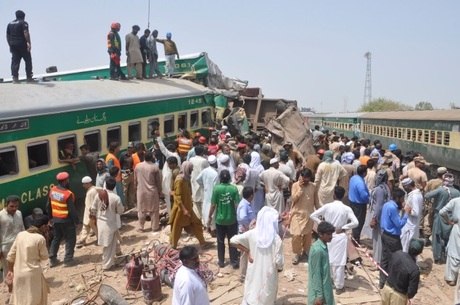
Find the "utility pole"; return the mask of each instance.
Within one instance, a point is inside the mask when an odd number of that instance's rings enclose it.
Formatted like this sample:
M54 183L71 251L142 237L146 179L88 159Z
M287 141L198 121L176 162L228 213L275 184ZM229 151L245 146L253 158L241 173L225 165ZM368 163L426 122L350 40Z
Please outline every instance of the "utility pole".
M363 104L369 103L372 99L372 89L371 70L371 53L367 51L364 55L364 56L367 60L366 76L365 80L364 95Z

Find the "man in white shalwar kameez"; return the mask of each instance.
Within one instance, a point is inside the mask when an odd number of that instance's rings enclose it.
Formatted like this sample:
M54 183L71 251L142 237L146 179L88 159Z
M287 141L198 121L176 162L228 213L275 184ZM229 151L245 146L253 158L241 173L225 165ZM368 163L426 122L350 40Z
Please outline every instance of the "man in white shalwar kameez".
M272 158L270 161L270 168L264 171L260 175L260 182L264 185L265 189L265 201L266 205L275 208L279 214L283 214L285 207L284 202L283 189L289 186L290 179L280 171L278 170L279 162L277 158Z
M91 208L92 213L96 215L97 219L98 237L98 245L103 246L102 261L102 269L105 270L110 269L114 263L119 235L117 223L117 215L123 214L124 208L120 198L114 191L116 181L111 177L106 180L106 189L99 192L98 196L96 196Z
M198 217L202 219L203 222L207 219L202 217L203 193L203 188L197 181L198 176L203 170L209 166L207 159L203 157L205 150L204 146L198 144L195 148L195 156L191 157L189 161L193 164L193 169L191 175L192 198L194 211Z
M322 221L330 222L336 229L331 241L327 244L331 271L331 275L337 292L339 293L343 292L344 286L345 267L347 259L347 246L348 238L345 231L357 227L359 223L351 208L342 203L345 192L344 188L337 185L334 189L334 201L326 204L311 214L310 218L318 224ZM322 220L318 217L322 216L324 220Z
M410 241L413 237L415 239L419 238L420 230L420 221L423 216L424 201L422 192L415 186L415 182L410 178L405 178L401 183L404 189L408 195L406 196L405 204L411 207L411 210L407 222L401 230L401 241L403 252L408 252Z
M206 226L209 215L209 211L211 207L211 201L213 189L215 185L219 182L219 179L217 169L217 159L214 155L210 155L207 160L209 164L209 166L199 173L199 174L196 178L196 182L200 185L203 190L202 220L203 225ZM215 224L215 216L212 219L210 230L213 231L216 229ZM192 173L193 176L193 170Z
M167 209L169 215L171 211L171 190L172 192L171 186L173 182L172 179L172 170L165 163L162 170L162 189L164 196ZM161 152L167 160L170 157L175 157L177 160L177 164L180 169L181 161L179 154L175 151L171 151L167 149L163 142L161 137L157 136L156 140Z
M326 151L323 156L323 160L318 167L317 171L315 175L315 183L317 190L319 203L322 205L333 201L334 188L339 181L339 185L347 189L348 181L348 173L344 168L338 161L333 159L333 151Z
M173 290L173 294L172 305L210 305L206 284L197 271L199 264L199 257L198 250L191 246L185 246L180 252L179 257L182 263L175 275Z
M8 270L8 277L13 279L13 299L11 304L20 305L46 305L49 291L49 287L42 271L41 262L48 259L48 251L46 247L46 241L43 235L47 229L48 223L48 217L44 215L40 215L32 221L32 225L27 231L23 231L18 234L7 256L8 266L3 267Z
M278 271L283 269L284 261L282 241L278 234L278 223L279 215L277 211L273 208L265 206L259 212L257 216L256 228L248 231L242 234L235 235L231 238L230 242L242 251L248 254L249 261L245 281L245 286L243 299L241 305L272 305L275 303L278 289Z
M82 178L82 183L83 187L86 191L85 202L85 206L83 218L83 226L76 246L79 248L85 245L91 231L97 236L97 229L96 222L90 218L90 210L95 198L98 194L98 190L102 188L98 188L92 185L92 180L90 176L86 176Z

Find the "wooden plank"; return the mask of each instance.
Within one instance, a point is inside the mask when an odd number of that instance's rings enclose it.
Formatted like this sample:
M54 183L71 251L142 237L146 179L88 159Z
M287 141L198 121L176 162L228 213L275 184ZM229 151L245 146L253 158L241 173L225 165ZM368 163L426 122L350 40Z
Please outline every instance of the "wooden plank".
M342 304L342 305L353 304L360 304L368 302L379 302L382 300L381 299L380 295L361 295L363 296L349 298L341 297L336 297L336 302Z
M210 301L214 301L215 300L223 295L236 287L240 283L234 282L232 283L231 283L227 286L221 286L219 287L215 290L210 293L209 292L209 297Z

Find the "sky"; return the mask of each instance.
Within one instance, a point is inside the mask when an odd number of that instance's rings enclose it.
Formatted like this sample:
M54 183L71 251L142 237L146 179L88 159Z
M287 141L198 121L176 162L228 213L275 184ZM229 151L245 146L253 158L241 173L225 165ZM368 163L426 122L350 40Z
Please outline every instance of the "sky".
M170 31L181 55L206 51L226 76L249 81L249 87L260 87L265 97L293 99L302 107L313 107L316 111L331 112L356 111L363 102L366 67L365 52L372 52L372 98L382 97L413 106L421 101L429 101L435 108L446 109L453 103L460 107L460 41L458 31L460 27L460 1L452 0L434 1L422 0L352 1L271 0L193 1L151 1L150 19L148 12L148 0L81 0L77 1L55 0L0 0L0 25L6 26L12 20L17 9L24 10L30 28L34 74L43 74L47 67L55 65L62 71L108 65L109 59L106 50L106 36L112 21L120 21L122 41L134 24L139 24L142 33L150 21L150 29L158 29L160 38ZM0 40L0 78L10 78L10 55L6 39ZM24 62L20 69L20 76L24 76Z

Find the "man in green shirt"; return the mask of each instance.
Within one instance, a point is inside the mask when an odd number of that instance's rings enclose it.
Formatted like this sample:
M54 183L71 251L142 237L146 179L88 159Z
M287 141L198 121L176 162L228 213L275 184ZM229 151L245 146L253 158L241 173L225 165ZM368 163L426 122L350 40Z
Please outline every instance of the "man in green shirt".
M211 224L213 215L216 210L216 217L215 221L216 225L218 257L218 263L219 267L224 267L225 247L225 238L229 239L228 240L231 266L235 269L239 269L239 260L237 248L230 246L230 239L238 233L238 227L236 215L237 206L240 200L238 190L235 186L230 184L231 178L229 170L222 170L219 175L220 183L214 187L211 202L211 206L208 221L208 228Z
M319 237L316 242L312 246L309 255L308 280L308 305L335 305L335 302L333 294L333 286L331 277L327 245L332 239L332 235L335 230L333 225L324 221L319 224L317 230Z

